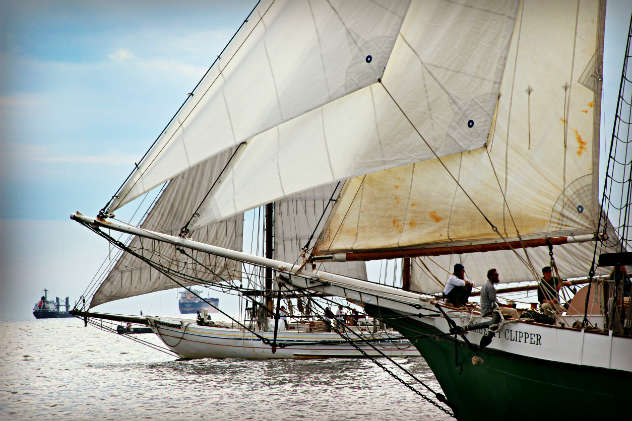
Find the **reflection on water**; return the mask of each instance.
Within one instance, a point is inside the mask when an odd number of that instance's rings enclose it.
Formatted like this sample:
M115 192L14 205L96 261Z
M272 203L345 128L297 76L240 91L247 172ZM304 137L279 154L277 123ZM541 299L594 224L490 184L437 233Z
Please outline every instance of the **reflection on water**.
M12 323L0 322L0 419L5 420L40 418L70 420L104 419L205 420L339 420L365 419L404 420L444 420L450 418L408 390L370 361L350 359L308 360L275 360L263 361L207 359L193 360L180 360L114 334L105 333L91 327L86 328L76 319L52 319ZM436 391L440 389L422 358L397 359L417 376L429 382ZM141 338L161 344L152 333Z

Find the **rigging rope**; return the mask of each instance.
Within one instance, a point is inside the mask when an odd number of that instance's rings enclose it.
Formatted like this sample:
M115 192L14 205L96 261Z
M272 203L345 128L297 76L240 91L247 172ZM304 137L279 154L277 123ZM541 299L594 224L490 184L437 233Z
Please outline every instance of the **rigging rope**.
M215 179L206 193L186 223L181 229L180 234L183 237L190 235L189 226L195 216L200 216L198 212L201 207L221 178L224 173L231 163L237 154L240 149L247 143L242 141L235 149L230 157L218 175Z
M629 70L632 42L632 14L630 20L627 43L623 63L615 116L612 132L609 155L605 173L603 192L597 226L598 234L603 227L603 234L607 235L608 228L610 221L610 210L614 208L612 200L612 188L616 181L617 165L620 173L622 172L621 185L623 193L624 186L627 182L628 194L621 194L619 203L627 210L622 212L618 211L619 215L617 229L620 236L619 251L623 252L630 248L630 240L628 236L631 228L629 218L632 195L632 160L624 160L622 164L616 159L617 149L614 144L622 143L626 145L625 152L627 159L628 149L627 145L632 141L631 131L631 124L622 119L623 103L627 104L624 98L625 87L632 89L627 83L631 83L626 77ZM583 326L589 325L588 316L588 310L596 264L597 253L599 246L604 247L606 241L600 241L595 243L593 251L593 257L589 274L589 280L584 309ZM627 126L627 140L622 140L619 135L622 123ZM627 106L629 115L627 121L632 121L632 107ZM629 175L629 180L623 180L627 171ZM623 222L621 218L621 213L623 213Z
M201 78L191 92L195 91L218 61L236 36L240 32L242 28L249 20L255 9L259 6L260 0L258 0L245 19ZM141 158L139 162L141 162L147 157L163 134L164 134L183 108L195 95L190 93L157 137L149 148ZM235 50L232 56L226 62L224 68L226 68L241 48L261 22L274 3L273 0L268 7L260 16L258 21L254 24L252 29L244 38L241 44ZM99 212L99 217L105 217L108 208L114 199L119 197L120 192L127 182L138 169L138 164L135 162L135 167L126 178L116 192ZM209 85L207 89L198 96L199 100L192 108L188 115L184 116L179 123L179 128L183 125L208 91L212 88L217 80L224 77L223 71L220 70L213 81ZM160 151L156 154L155 160L171 141L178 130L174 130L172 135ZM142 173L141 175L132 187L142 178Z
M431 398L425 395L415 388L409 383L405 381L395 373L374 357L361 348L358 344L350 339L349 334L350 333L363 340L363 337L351 329L343 322L333 328L337 333L367 358L378 366L409 389L443 412L453 417L454 415L450 410L445 408ZM435 391L424 382L400 364L395 361L371 343L363 341L368 345L375 351L395 366L429 391L434 394L435 398L440 402L446 405L451 406L447 400L444 395ZM291 287L290 288L305 295L307 288L298 288L290 284L285 286ZM313 301L314 304L324 311L323 307L318 302ZM306 295L307 300L312 300L312 298Z

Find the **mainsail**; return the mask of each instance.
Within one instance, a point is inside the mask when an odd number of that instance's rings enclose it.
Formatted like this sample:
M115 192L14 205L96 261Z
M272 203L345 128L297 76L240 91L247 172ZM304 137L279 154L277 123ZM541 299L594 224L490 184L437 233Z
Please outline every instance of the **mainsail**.
M173 235L179 234L224 166L232 151L228 151L203 162L170 181L141 225L142 228ZM171 244L144 239L135 235L127 247L143 257L178 272L189 280L178 277L178 281L184 285L192 285L236 279L241 279L241 263L193 251L189 257L181 253ZM129 253L123 253L95 293L90 303L90 307L120 299L173 288L181 286L139 258ZM206 225L191 231L190 235L192 239L209 244L213 244L236 250L242 250L242 242L243 218L241 214L222 221Z
M316 247L316 254L368 251L380 252L418 247L452 246L551 237L559 235L595 234L599 210L597 197L602 51L602 33L599 26L600 6L598 1L580 2L523 2L517 17L486 147L398 167L349 180ZM571 252L585 254L586 250ZM543 261L538 257L536 267ZM505 278L514 276L506 272Z
M229 147L246 142L224 178L200 210L199 226L292 194L349 177L448 154L480 148L488 139L517 10L517 1L489 0L471 4L437 0L399 1L261 1L221 55L106 209L111 211L202 160ZM542 15L549 11L543 2ZM266 183L252 183L265 178Z

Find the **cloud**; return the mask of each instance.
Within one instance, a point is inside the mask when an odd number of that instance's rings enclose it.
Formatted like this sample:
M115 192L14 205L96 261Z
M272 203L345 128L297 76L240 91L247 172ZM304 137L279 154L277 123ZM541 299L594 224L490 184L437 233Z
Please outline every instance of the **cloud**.
M109 152L96 155L64 154L57 154L48 147L43 145L23 144L2 144L2 155L7 158L7 162L21 162L30 161L44 163L104 165L109 166L129 165L135 161L138 157L131 154L122 154Z
M124 48L120 48L113 52L109 54L108 53L108 58L113 61L125 61L130 60L135 58L134 54L129 50Z
M37 94L21 93L10 95L0 96L0 108L25 107L29 107L38 106L46 104L44 96Z

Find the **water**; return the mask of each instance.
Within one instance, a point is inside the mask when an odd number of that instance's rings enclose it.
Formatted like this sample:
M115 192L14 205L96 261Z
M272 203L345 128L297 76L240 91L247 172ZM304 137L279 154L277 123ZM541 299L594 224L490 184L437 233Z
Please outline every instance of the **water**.
M0 420L38 419L75 420L197 420L361 420L372 419L395 420L444 420L452 419L407 389L370 361L349 359L307 360L273 360L263 361L204 359L183 361L117 335L103 332L93 327L84 328L78 319L51 319L23 322L0 322ZM439 392L439 386L422 358L397 359ZM156 344L161 342L152 334L137 335Z

